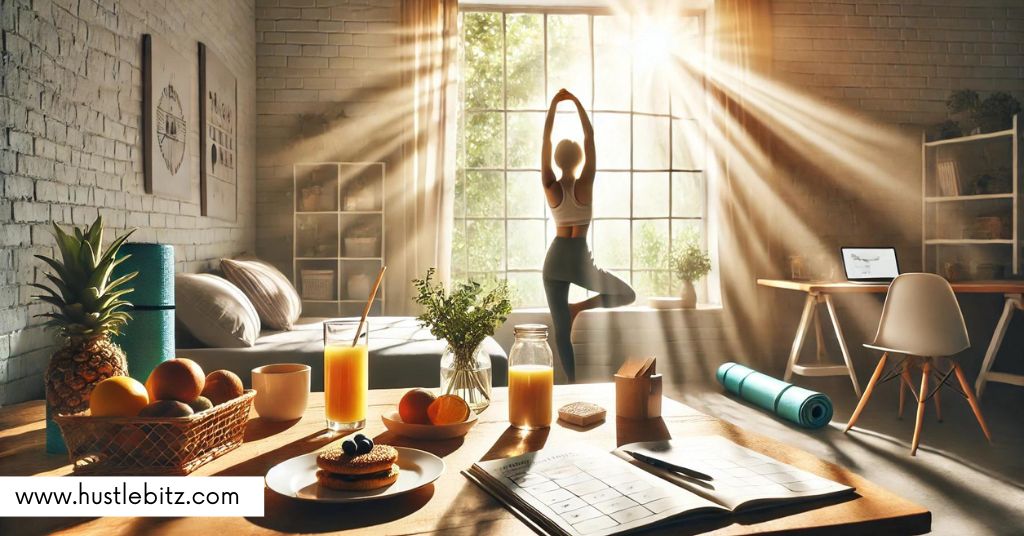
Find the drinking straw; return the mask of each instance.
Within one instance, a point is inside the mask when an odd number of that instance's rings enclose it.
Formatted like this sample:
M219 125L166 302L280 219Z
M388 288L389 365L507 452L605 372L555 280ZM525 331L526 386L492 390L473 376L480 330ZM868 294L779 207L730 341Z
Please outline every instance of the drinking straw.
M386 265L382 265L381 269L377 277L359 322L352 344L352 346L356 346L367 317L374 301L386 269Z

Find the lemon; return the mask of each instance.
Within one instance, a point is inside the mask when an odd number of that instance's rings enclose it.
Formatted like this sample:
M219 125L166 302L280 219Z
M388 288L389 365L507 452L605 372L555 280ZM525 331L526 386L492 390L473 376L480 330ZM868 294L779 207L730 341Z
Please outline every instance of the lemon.
M149 398L145 385L127 376L116 376L105 379L95 386L90 396L90 408L92 416L115 417L135 417L145 407L149 404Z

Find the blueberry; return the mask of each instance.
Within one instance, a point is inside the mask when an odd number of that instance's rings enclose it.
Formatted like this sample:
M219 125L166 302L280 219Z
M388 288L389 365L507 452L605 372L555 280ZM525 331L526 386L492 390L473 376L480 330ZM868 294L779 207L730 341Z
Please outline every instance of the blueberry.
M366 439L366 437L364 434L360 433L358 433L352 438L356 441L360 440L362 437L362 439Z
M346 455L357 455L359 448L356 441L350 440L345 440L342 444L342 449Z
M355 444L357 447L357 454L364 454L368 453L372 450L373 446L373 442L369 438L363 437L355 440Z

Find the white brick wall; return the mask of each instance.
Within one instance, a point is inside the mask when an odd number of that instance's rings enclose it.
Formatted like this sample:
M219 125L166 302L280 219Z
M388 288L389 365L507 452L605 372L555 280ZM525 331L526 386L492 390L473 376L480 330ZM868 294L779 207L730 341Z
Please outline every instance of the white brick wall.
M292 164L304 161L391 160L396 149L387 137L394 135L394 123L398 121L393 100L399 79L397 72L397 28L399 17L398 0L256 0L256 108L257 112L256 209L261 216L256 222L257 252L290 275L292 268Z
M0 0L0 28L3 46L0 77L0 225L0 405L43 396L42 374L51 352L52 335L39 328L39 320L31 317L47 308L31 301L32 290L24 283L42 280L42 264L31 255L52 253L49 223L84 225L101 213L107 225L116 229L139 227L132 240L174 243L179 270L194 271L209 268L218 257L254 250L254 139L255 57L254 6L252 0L176 0L170 3L141 0ZM234 223L199 217L198 129L192 126L188 139L194 198L187 202L157 198L144 193L141 149L141 34L159 33L196 66L196 40L201 40L222 57L239 81L239 216ZM193 124L199 122L196 104Z

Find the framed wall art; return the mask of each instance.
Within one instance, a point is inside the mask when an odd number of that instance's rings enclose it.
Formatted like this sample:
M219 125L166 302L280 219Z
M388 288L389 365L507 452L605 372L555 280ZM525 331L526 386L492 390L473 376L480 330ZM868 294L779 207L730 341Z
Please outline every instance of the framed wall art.
M143 42L143 138L145 189L147 193L183 200L191 200L191 178L187 144L188 131L191 125L192 67L188 59L176 51L164 40L156 35L144 34Z
M200 159L201 214L223 220L232 221L236 220L237 197L237 82L235 77L218 56L201 42L198 47L199 61L200 128L200 147L203 153Z

